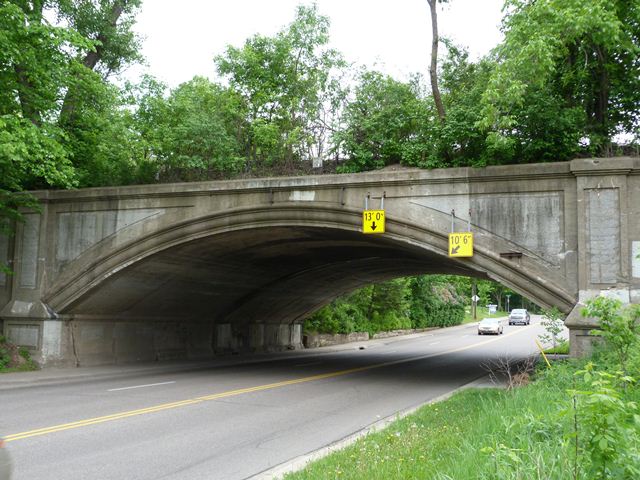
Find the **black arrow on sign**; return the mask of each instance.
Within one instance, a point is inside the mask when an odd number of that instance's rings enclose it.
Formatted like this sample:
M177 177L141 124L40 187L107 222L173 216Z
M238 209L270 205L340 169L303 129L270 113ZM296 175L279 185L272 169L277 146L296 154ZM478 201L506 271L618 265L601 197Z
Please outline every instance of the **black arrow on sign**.
M458 253L458 251L460 247L461 246L457 246L452 248L451 253L452 255Z
M371 226L371 229L374 230L377 228L375 221L374 221Z

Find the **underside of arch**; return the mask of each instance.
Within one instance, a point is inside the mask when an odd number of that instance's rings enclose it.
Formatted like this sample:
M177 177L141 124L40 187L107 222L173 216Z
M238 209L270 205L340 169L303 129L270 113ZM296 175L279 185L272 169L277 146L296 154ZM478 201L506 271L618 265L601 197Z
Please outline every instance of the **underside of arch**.
M76 290L75 294L62 297L54 291L49 302L62 315L115 318L189 319L238 324L297 322L337 296L370 283L396 277L421 274L443 273L496 279L544 305L555 304L565 309L572 303L568 295L517 266L479 251L473 259L453 260L447 257L445 235L400 222L390 221L386 235L362 235L353 212L329 212L318 209L272 209L262 212L240 212L226 216L218 215L166 229L104 258L99 251L88 252L89 263L61 291ZM102 245L103 251L112 252L112 245ZM333 214L331 223L326 221L327 214Z

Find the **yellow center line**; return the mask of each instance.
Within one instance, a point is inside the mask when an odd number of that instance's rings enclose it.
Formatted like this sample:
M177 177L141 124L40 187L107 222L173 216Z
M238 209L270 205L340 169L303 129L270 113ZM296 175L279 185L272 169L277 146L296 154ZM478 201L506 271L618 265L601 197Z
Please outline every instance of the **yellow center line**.
M412 362L425 359L464 351L491 343L521 332L526 329L518 329L518 330L502 336L442 352L428 354L392 361L360 367L326 373L273 383L222 392L179 401L161 404L149 407L102 416L23 432L5 436L4 441L9 442L83 427L162 411L245 394L263 391L304 383L347 375L399 364Z

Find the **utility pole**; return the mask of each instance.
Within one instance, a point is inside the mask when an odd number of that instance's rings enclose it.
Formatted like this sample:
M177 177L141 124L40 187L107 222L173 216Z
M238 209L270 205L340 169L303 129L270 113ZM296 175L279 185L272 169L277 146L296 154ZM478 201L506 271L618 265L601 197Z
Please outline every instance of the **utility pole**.
M476 279L474 278L472 282L472 317L474 321L477 320L477 297L476 293L477 289L476 283Z

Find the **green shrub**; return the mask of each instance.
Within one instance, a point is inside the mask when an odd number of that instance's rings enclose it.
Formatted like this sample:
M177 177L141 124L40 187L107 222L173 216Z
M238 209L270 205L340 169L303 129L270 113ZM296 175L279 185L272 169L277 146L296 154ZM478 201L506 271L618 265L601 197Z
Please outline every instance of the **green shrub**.
M384 331L404 329L434 327L443 327L460 324L464 318L464 302L446 276L419 276L408 278L402 278L368 286L335 300L306 319L304 325L305 332L314 333L339 333L368 332L372 334Z
M11 355L9 350L6 345L7 344L1 343L0 344L0 369L2 369L6 368L10 365L11 361Z

